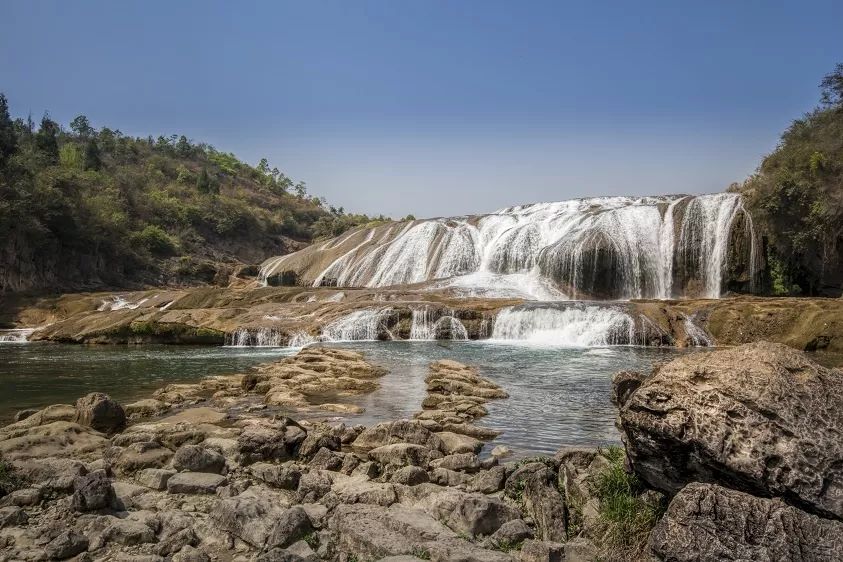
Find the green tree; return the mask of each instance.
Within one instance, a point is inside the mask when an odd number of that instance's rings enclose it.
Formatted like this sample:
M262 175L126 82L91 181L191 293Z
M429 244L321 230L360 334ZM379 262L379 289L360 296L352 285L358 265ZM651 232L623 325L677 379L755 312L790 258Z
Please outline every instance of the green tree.
M181 135L178 140L176 144L176 152L178 156L185 157L189 157L192 151L192 146L185 135Z
M268 175L269 173L269 166L268 161L266 158L262 158L259 163L257 167L257 170L263 175Z
M295 184L294 188L293 188L297 196L303 199L307 196L307 191L305 182L300 181Z
M17 148L17 136L14 124L10 117L6 95L0 93L0 169L4 169Z
M86 138L92 136L96 132L85 115L79 115L70 122L70 128L81 137Z
M36 148L47 164L57 164L59 161L59 154L58 139L59 127L57 123L49 118L49 116L46 112L42 119L40 127L35 136L35 144Z
M85 170L92 170L96 171L100 170L102 164L99 147L95 139L90 137L87 142L85 148L84 159L83 166Z
M821 102L825 105L831 107L843 107L843 62L836 65L834 71L825 76L820 85L821 91Z

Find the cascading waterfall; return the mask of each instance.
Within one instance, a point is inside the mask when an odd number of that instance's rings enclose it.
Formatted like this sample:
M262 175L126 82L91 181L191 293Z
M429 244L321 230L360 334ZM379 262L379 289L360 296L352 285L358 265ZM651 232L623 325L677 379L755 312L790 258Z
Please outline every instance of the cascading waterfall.
M133 303L121 296L114 296L109 300L104 300L101 305L96 309L99 311L133 310L139 308L143 303L147 302L150 298L145 298ZM168 303L172 305L172 302Z
M618 307L593 304L579 303L570 305L540 306L524 305L502 309L498 314L491 337L492 340L516 341L534 344L574 347L587 347L630 344L637 343L635 321L628 313Z
M686 316L683 323L685 331L689 339L689 343L694 347L709 347L713 345L713 343L708 333L697 325L692 317L688 317Z
M430 311L427 307L419 309L412 310L411 326L409 340L424 341L443 339L460 340L468 340L468 333L464 325L452 314L441 314L434 319L435 314Z
M35 331L34 327L30 329L6 329L0 330L0 343L27 343L29 336Z
M318 286L327 283L351 287L380 287L438 280L437 286L494 296L511 296L541 300L588 298L620 299L689 296L719 297L724 285L731 237L736 219L743 216L751 255L746 257L751 287L757 276L759 255L752 221L737 193L723 193L697 196L629 197L606 197L512 207L488 215L409 221L356 229L333 240L264 263L260 274L263 280L291 271L298 280Z
M231 333L226 336L226 345L233 347L281 347L287 344L286 338L283 333L275 329L266 327L259 328L240 328Z
M383 308L381 309L366 309L355 311L325 326L322 330L320 341L358 341L365 340L372 341L380 339L385 336L389 339L395 339L387 326L386 320L392 313L392 308Z

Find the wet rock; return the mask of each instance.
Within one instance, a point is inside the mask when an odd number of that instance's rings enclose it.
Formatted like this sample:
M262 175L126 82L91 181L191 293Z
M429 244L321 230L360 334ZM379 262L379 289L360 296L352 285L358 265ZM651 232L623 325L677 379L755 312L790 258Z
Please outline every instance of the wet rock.
M399 469L392 475L391 480L394 483L401 484L409 486L413 486L430 481L427 472L422 468L415 466L407 466Z
M564 499L560 494L556 486L557 474L546 467L531 474L525 481L523 492L523 500L525 509L535 523L538 536L544 540L555 542L564 542L567 538L566 522L567 518L567 509Z
M62 532L45 546L45 554L48 559L55 560L60 560L67 559L87 551L89 544L89 539L82 534L72 529L69 529Z
M0 507L0 529L9 527L25 525L28 521L28 517L25 511L19 507L15 506Z
M161 414L169 409L169 407L165 402L152 398L140 400L126 405L125 410L126 415L131 419L151 417Z
M692 483L685 487L673 498L666 514L655 527L650 537L650 548L659 559L680 562L715 560L829 561L838 560L843 552L843 523L818 517L788 505L778 499L765 499L712 484Z
M637 474L652 487L672 495L690 481L714 482L759 495L785 498L802 508L823 515L843 519L843 438L843 372L822 367L810 360L802 353L782 345L761 342L707 353L682 356L661 367L620 403L620 421L629 458Z
M158 491L165 490L169 479L176 474L176 470L151 468L139 471L135 476L135 480L141 485Z
M16 412L14 419L15 422L18 422L28 418L34 414L35 414L39 411L36 409L24 409Z
M105 433L114 433L124 428L126 424L126 414L122 406L105 394L95 392L78 399L75 404L76 414L74 422Z
M426 467L432 459L439 454L424 446L410 443L393 443L395 444L386 445L369 450L368 454L371 459L381 464L397 466L406 466L408 465Z
M179 471L204 472L219 474L224 473L226 461L224 457L218 452L201 445L184 445L178 449L173 457L172 463L174 468Z
M167 480L167 491L172 494L178 493L183 494L214 494L219 487L225 485L227 481L225 477L220 475L211 473L189 472L182 472L174 475Z
M501 435L503 431L483 427L468 423L447 423L442 426L444 431L470 436L480 440L491 440Z
M302 473L301 469L294 465L289 466L264 463L255 463L248 468L251 474L262 481L274 487L289 490L297 490Z
M440 438L441 442L440 450L446 455L462 453L479 453L483 446L482 442L470 436L447 431L443 431L435 434Z
M505 458L513 455L512 450L508 447L503 445L499 445L492 448L491 455L496 458Z
M81 512L94 511L105 509L112 509L116 507L117 503L117 499L112 485L104 471L97 471L77 478L74 484L74 490L71 500L71 506L73 510Z
M389 445L401 443L417 445L430 449L440 450L441 444L440 438L425 428L423 424L417 421L401 420L381 423L364 430L354 441L352 445L356 451L367 452L373 449Z

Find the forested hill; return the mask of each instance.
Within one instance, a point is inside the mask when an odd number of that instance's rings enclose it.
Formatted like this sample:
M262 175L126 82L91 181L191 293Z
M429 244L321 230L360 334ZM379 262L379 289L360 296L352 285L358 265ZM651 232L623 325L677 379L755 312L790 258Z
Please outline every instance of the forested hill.
M85 116L79 116L65 128L45 115L39 123L10 117L6 98L0 93L0 293L60 291L227 282L229 275L246 264L257 264L266 257L295 250L322 236L335 236L353 226L373 220L363 215L352 215L326 205L324 200L308 195L305 183L296 183L263 160L255 168L209 145L193 142L183 136L135 138L106 127L95 130Z
M764 159L757 172L742 184L732 186L744 194L751 212L764 237L768 276L768 290L775 294L840 296L843 289L843 64L838 64L836 69L822 80L820 105L800 119L795 120L782 136L778 147Z

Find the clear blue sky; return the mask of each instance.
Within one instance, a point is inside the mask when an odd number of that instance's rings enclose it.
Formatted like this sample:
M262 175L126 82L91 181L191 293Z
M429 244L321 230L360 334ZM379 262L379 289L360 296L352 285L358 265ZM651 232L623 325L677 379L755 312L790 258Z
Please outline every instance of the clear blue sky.
M765 1L650 2L332 1L265 2L103 1L48 2L3 0L0 9L0 90L8 95L13 113L39 115L46 109L63 124L82 112L97 126L107 125L133 135L184 133L255 163L262 156L334 203L359 212L425 216L488 211L512 204L595 195L716 192L751 173L789 122L816 104L819 79L843 59L843 3L839 0L787 2Z

